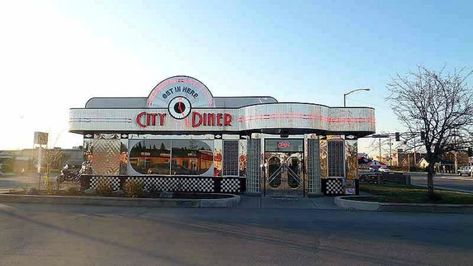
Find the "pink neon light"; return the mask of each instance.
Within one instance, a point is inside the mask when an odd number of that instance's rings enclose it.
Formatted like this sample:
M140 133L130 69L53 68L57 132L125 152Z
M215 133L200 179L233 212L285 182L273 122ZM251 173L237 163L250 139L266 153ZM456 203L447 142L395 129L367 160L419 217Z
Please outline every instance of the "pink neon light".
M238 117L237 121L241 123L244 122L255 120L281 119L296 119L311 120L315 120L323 122L334 123L374 123L375 121L373 117L356 117L350 118L348 117L336 118L319 115L299 113L278 113L274 114L257 115L247 116L242 116Z

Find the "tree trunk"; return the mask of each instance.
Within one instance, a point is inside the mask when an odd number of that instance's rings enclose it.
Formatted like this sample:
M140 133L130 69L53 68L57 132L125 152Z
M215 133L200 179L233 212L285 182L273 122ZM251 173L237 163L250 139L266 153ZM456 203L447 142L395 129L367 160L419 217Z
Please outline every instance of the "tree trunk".
M434 173L434 167L433 163L430 163L428 167L427 180L428 196L430 199L434 199L435 198L434 193L434 185L433 181Z

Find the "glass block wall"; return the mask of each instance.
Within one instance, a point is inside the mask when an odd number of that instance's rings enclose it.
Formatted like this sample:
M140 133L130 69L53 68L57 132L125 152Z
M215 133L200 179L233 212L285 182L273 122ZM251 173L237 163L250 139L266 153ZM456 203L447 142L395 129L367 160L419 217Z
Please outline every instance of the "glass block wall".
M261 162L261 139L249 139L247 142L247 166L246 191L249 193L260 193L261 191L260 186L261 170L260 166Z
M307 139L307 153L308 155L307 160L307 164L308 194L321 194L320 168L320 158L319 153L320 155L319 144L319 139Z

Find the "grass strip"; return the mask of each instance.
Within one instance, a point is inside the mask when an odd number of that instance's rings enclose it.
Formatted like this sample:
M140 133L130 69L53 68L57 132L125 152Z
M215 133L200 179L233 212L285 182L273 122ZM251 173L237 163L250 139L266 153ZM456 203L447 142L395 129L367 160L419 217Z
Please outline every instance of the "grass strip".
M473 204L473 194L469 193L458 192L442 190L435 190L435 197L432 199L429 198L427 192L427 188L423 188L410 185L395 185L385 184L381 185L375 184L360 184L360 191L366 192L374 195L374 197L361 197L359 200L397 203L425 203L448 204Z

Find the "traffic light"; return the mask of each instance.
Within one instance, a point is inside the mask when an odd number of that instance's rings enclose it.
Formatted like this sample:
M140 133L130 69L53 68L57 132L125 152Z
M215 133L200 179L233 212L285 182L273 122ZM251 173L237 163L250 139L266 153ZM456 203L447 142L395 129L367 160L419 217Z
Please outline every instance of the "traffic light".
M425 132L423 131L420 132L421 141L425 140Z
M396 141L400 141L400 133L399 132L395 132L395 139Z

